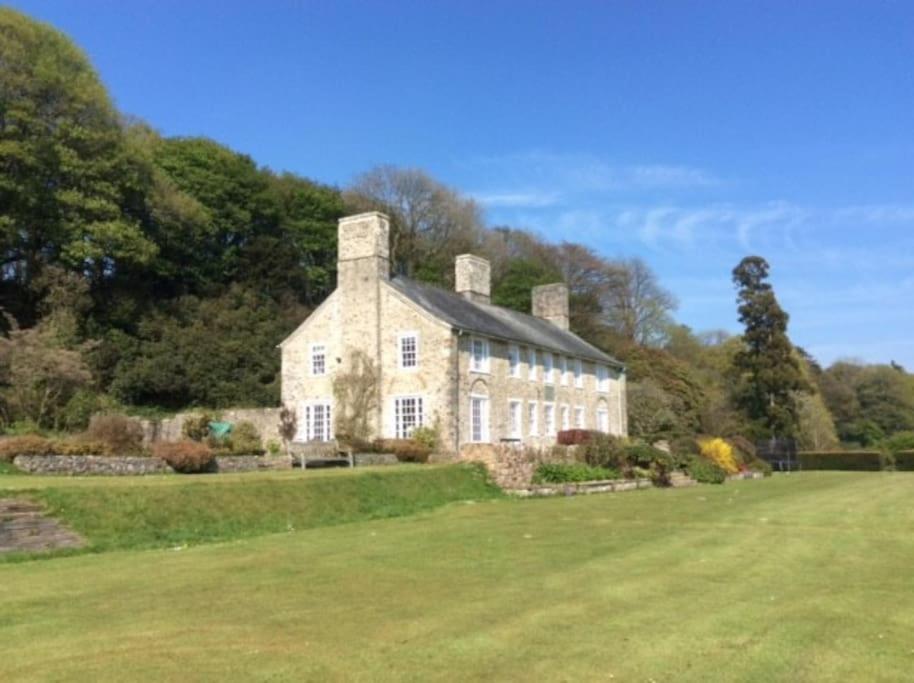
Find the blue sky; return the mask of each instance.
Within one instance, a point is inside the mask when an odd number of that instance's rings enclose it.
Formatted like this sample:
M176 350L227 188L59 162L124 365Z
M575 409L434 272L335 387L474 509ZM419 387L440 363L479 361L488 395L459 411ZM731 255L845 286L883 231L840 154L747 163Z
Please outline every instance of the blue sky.
M738 330L730 270L747 253L768 258L776 292L791 317L790 336L825 363L844 357L914 366L914 5L902 2L468 2L218 2L60 1L14 1L12 5L65 31L89 54L120 108L170 135L207 135L253 156L260 164L340 185L379 162L420 167L483 202L489 223L531 228L551 240L578 240L611 257L640 256L679 298L678 319L694 328Z

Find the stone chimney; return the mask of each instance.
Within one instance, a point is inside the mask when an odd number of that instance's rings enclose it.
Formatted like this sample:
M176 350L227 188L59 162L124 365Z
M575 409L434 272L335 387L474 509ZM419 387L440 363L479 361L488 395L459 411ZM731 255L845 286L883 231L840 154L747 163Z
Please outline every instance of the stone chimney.
M479 303L490 304L490 264L486 259L470 254L464 254L457 257L455 263L455 289L457 293L470 300Z
M389 240L389 218L380 212L370 212L341 218L338 224L338 249L337 298L339 347L332 350L331 356L339 359L340 369L354 371L358 368L351 365L356 353L365 355L375 363L380 372L382 351L381 338L382 293L383 283L390 279ZM367 418L371 433L381 435L381 402L376 400L376 408Z
M389 258L389 218L380 212L369 212L341 218L338 223L338 286L343 289L372 280L389 280L390 265Z
M532 288L532 315L547 320L561 329L569 330L569 291L566 283L553 283Z

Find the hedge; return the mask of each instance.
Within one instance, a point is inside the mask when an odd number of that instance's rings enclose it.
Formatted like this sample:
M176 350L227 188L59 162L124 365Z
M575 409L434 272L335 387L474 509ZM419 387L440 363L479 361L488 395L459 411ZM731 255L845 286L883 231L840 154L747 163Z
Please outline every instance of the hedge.
M833 470L856 471L881 471L883 464L883 455L877 451L806 451L797 454L801 469L806 470Z
M894 455L895 467L896 471L914 471L914 450L898 451Z

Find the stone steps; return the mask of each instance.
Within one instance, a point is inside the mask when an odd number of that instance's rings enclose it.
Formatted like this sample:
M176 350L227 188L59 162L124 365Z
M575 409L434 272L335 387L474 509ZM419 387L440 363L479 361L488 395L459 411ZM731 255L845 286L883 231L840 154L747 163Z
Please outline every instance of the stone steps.
M9 552L29 552L44 551L65 548L77 548L85 545L84 539L64 526L58 521L45 515L44 509L33 501L22 499L5 498L0 500L0 553Z

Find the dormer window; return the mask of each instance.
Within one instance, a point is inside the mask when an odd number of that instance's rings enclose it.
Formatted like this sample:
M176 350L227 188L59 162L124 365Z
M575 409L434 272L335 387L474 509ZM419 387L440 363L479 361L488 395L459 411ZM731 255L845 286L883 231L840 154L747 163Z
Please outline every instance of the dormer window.
M489 373L489 344L486 339L478 338L471 339L471 371L481 373Z
M413 370L418 368L419 364L419 352L418 333L412 332L408 332L399 335L399 368L407 370Z
M324 344L311 344L310 373L313 376L322 376L326 374L326 348Z

